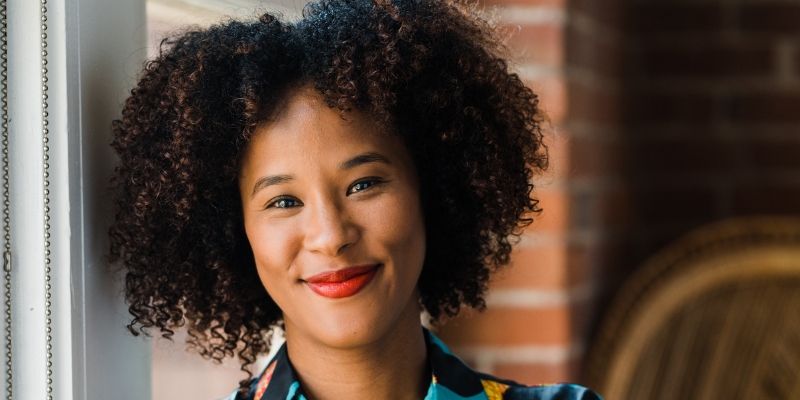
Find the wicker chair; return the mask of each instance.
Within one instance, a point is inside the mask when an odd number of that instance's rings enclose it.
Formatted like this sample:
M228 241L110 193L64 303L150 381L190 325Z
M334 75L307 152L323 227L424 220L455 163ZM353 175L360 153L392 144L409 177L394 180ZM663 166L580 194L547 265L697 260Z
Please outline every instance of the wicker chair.
M654 256L625 284L610 308L590 355L588 367L588 384L608 400L635 400L800 399L800 219L765 217L727 220L695 231Z

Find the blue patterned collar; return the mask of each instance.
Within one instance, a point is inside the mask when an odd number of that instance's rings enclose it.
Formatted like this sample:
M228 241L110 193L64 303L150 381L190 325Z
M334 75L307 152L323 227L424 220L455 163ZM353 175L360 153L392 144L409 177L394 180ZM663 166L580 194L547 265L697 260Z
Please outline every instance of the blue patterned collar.
M432 373L430 384L424 400L595 400L601 400L599 396L588 390L576 385L563 384L547 386L527 387L512 381L502 380L474 371L450 351L444 343L428 330L423 328L429 362ZM234 394L223 400L306 400L290 361L285 343L279 350L262 373L251 381L249 393L245 396Z

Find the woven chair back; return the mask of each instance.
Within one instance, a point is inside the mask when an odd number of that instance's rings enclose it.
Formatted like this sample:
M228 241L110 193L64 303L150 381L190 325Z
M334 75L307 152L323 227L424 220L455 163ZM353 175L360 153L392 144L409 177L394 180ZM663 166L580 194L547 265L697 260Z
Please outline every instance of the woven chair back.
M722 399L767 400L800 400L800 219L763 217L727 220L695 231L657 254L644 264L623 287L610 308L590 355L588 367L589 385L609 400L715 400Z

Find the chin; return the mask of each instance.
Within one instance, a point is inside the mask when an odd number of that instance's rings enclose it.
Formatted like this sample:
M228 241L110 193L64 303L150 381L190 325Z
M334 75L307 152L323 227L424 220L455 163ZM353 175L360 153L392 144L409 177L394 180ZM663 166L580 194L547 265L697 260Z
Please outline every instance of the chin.
M378 339L389 329L391 329L391 324L380 317L381 313L365 312L357 312L341 313L331 312L316 321L309 321L315 323L316 338L328 347L334 348L345 349L362 347L374 342ZM374 315L378 318L370 318L370 315Z
M411 300L405 297L415 298L416 291L398 296L394 288L378 285L343 301L313 301L304 308L307 312L302 315L301 320L294 320L299 324L291 328L297 329L295 333L305 332L309 339L317 342L326 347L338 349L353 349L368 346L380 341L390 333L396 331L409 320L410 306ZM412 321L420 321L417 314ZM412 305L416 311L416 299ZM380 283L379 279L373 283Z

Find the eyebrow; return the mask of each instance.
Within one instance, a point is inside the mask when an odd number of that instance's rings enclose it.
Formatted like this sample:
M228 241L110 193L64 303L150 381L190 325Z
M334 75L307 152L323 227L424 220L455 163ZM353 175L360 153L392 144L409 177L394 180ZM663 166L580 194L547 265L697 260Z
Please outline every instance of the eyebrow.
M347 170L369 163L378 162L390 165L392 165L391 161L386 157L380 154L373 152L367 152L354 157L341 163L339 167L340 170ZM294 177L290 175L273 175L263 177L257 181L250 196L253 196L259 191L269 186L283 184L293 181Z
M254 186L251 196L255 195L259 191L269 186L287 183L295 179L289 175L274 175L272 176L265 176L258 180Z
M375 152L368 152L354 157L340 164L339 168L342 170L346 170L354 168L361 165L374 162L378 162L383 163L388 165L392 165L391 161L386 157L382 155Z

